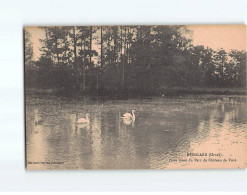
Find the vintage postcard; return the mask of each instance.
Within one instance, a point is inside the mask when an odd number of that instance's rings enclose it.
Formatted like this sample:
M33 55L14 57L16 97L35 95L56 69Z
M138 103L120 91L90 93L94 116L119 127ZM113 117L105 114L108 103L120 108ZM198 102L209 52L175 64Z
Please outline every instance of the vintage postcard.
M25 119L26 165L27 170L84 169L208 169L247 168L247 112L246 79L246 25L161 25L145 26L32 26L24 28L25 90Z

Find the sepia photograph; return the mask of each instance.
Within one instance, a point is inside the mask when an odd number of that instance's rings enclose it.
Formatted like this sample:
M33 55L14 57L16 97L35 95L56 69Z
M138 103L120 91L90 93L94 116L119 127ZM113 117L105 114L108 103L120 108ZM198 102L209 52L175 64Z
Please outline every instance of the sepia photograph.
M247 107L246 84L246 25L122 25L118 26L25 26L23 31L24 49L25 135L25 157L26 170L118 169L210 169L247 168Z

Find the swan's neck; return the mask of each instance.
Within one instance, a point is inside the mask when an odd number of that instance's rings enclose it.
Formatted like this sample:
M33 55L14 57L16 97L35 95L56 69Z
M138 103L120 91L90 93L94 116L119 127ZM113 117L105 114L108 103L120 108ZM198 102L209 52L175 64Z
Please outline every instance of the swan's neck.
M86 117L86 119L89 123L89 118L87 114Z
M135 115L133 111L132 112L132 118L135 119Z

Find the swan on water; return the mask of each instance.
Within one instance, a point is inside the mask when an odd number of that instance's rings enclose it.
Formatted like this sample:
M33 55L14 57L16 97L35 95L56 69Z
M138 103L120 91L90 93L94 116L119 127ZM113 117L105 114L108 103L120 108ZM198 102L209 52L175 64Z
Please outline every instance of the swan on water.
M134 128L135 118L135 110L132 110L132 114L128 113L126 113L121 117L123 121L124 124L127 125L133 124L132 125Z
M81 123L85 124L88 124L90 122L89 117L89 113L87 113L86 116L86 118L79 118L77 121L77 123L83 124Z
M132 114L128 113L126 113L120 118L131 120L135 120L135 110L132 110Z

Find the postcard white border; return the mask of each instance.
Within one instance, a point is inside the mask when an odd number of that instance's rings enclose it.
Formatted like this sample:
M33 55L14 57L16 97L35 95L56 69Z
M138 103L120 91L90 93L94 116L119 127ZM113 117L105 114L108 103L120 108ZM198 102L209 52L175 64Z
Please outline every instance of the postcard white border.
M24 124L23 67L23 44L22 33L24 25L84 25L115 24L244 24L247 20L247 6L245 0L237 0L233 1L223 0L209 0L205 1L193 0L168 0L170 1L146 0L139 1L131 0L124 0L120 1L112 0L72 0L68 1L62 0L43 0L35 1L31 0L21 1L16 0L8 1L0 1L0 63L1 67L0 76L0 163L0 190L25 191L77 191L81 190L88 191L130 191L202 191L247 191L247 170L147 170L95 171L25 171L24 148Z

